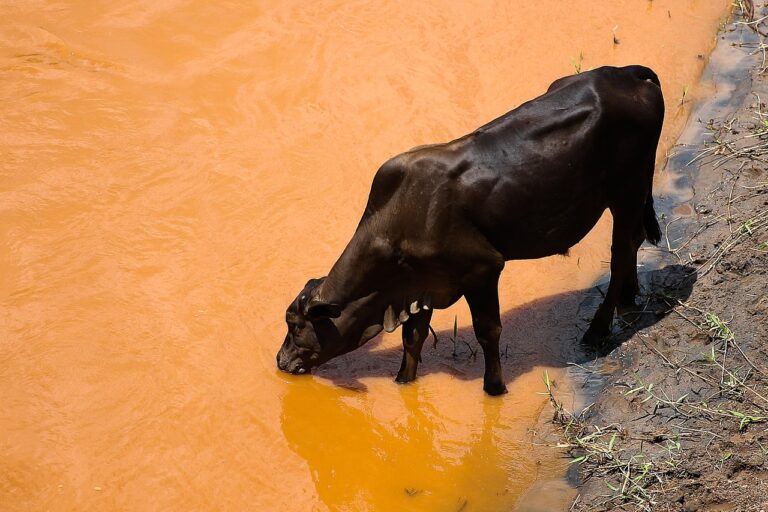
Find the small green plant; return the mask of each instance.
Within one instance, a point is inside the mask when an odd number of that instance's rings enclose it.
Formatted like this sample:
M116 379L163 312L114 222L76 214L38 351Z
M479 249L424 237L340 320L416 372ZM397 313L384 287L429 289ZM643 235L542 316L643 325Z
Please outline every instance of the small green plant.
M458 326L457 315L455 315L452 333L451 341L453 345L453 349L452 356L456 359L459 355L457 349L459 341L462 341L467 347L469 351L472 358L476 358L477 354L477 350L472 348L472 346L465 340L458 337ZM437 340L435 335L435 342L434 346L436 346Z
M741 225L740 232L746 234L750 236L753 234L753 230L754 222L751 218Z
M758 243L757 249L760 251L768 251L768 241L765 241L759 244Z
M681 95L680 105L682 106L687 100L687 98L689 90L689 86L687 85L685 85L682 91L682 97Z
M739 430L742 431L746 428L746 426L752 423L756 423L765 421L767 417L749 415L738 411L731 410L727 411L727 412L739 420Z
M700 359L701 362L705 362L711 364L717 364L717 360L714 345L710 347L710 352L708 353L703 353L702 355L702 359Z
M705 313L705 320L709 329L714 339L725 341L732 341L735 339L735 335L725 322L713 313ZM712 349L712 353L714 356L714 346Z
M543 380L546 388L546 392L538 393L547 396L554 409L554 414L553 421L563 427L566 433L570 431L572 427L578 428L579 420L577 417L566 411L562 404L555 399L552 389L553 387L553 382L550 378L546 369L543 374ZM567 447L570 445L564 445L560 447Z
M576 74L577 74L581 73L582 69L582 65L584 57L583 56L583 52L579 52L578 60L574 58L571 59L571 62L574 68Z
M674 439L667 439L665 447L669 455L670 459L674 456L674 452L679 452L683 449L680 442L678 438Z
M646 386L641 384L641 385L632 389L631 389L624 393L625 397L636 393L640 391L645 391L646 397L641 400L640 403L643 404L647 402L655 397L652 391L654 386L652 382Z

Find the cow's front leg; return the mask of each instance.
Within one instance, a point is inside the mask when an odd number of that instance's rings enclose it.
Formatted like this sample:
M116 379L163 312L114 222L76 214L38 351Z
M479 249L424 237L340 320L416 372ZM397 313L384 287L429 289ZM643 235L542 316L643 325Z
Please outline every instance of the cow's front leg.
M402 326L403 351L403 357L400 369L396 378L396 382L401 383L407 383L413 381L416 377L417 367L420 360L420 355L422 348L424 342L429 333L429 327L432 314L432 309L427 310L422 310L410 317Z
M502 328L500 318L498 292L498 275L496 278L488 282L485 286L477 288L464 294L471 311L473 326L477 339L483 350L485 364L484 387L485 392L493 396L504 394L508 391L503 381L499 350L499 340Z

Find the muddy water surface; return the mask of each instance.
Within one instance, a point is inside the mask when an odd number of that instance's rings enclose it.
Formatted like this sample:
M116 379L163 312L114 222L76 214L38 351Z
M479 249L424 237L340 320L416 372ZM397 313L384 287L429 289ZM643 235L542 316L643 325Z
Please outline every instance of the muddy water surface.
M435 316L440 344L426 349L418 383L401 388L392 382L400 357L394 334L335 361L312 377L291 377L276 371L274 356L284 336L283 310L308 278L324 275L351 235L361 213L374 171L385 159L412 146L456 138L543 91L556 77L603 64L644 63L659 72L668 106L662 155L684 122L687 106L678 107L685 85L691 95L728 0L607 0L516 2L314 2L248 3L150 0L122 2L3 2L0 32L0 478L2 510L380 510L481 511L539 507L548 510L567 499L563 462L550 450L536 447L531 431L543 406L541 375L547 367L556 380L572 353L583 292L607 267L610 221L607 216L569 256L507 265L501 292L506 324L502 345L510 394L495 400L481 393L481 362L473 360L463 340L471 340L464 303ZM455 315L460 331L456 350L449 337Z

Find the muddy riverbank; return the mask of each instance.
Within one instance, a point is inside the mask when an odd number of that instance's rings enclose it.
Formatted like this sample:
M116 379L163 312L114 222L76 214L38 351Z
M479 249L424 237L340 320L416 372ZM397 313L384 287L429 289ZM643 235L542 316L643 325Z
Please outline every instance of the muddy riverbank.
M680 143L672 150L666 172L676 185L677 205L666 211L661 220L665 236L656 254L655 271L641 272L642 290L637 309L617 321L616 335L607 342L606 351L619 344L608 356L583 364L584 380L607 382L597 401L579 414L560 403L556 388L552 390L553 423L560 433L560 444L578 467L581 484L571 510L768 511L768 279L768 80L765 76L765 6L758 5L752 22L738 9L724 30L703 78L711 82L712 96L696 105Z

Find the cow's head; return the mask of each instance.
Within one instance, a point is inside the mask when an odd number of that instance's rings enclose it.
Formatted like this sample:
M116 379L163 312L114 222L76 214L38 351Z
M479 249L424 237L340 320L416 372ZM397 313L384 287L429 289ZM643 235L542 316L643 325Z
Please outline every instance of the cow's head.
M370 323L361 317L361 308L364 304L353 303L343 306L325 301L322 297L322 285L326 278L310 280L286 310L287 335L277 355L278 369L295 374L307 373L311 369L335 357L354 350L383 330L380 325L365 325Z

